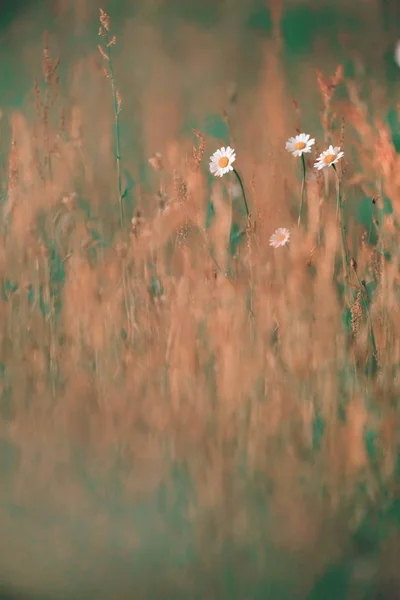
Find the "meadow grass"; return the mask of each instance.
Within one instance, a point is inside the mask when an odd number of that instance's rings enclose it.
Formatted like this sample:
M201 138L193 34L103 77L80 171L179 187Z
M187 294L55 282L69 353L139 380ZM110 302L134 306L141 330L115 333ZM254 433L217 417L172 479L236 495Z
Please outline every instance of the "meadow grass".
M48 37L44 38L43 75L35 81L36 117L32 123L21 111L8 114L11 140L2 177L0 345L1 441L4 456L2 538L8 540L7 557L0 555L0 575L39 591L74 589L60 566L66 563L84 580L82 562L97 576L96 597L126 598L124 588L131 586L137 597L278 598L307 598L329 565L358 556L353 542L380 515L372 540L379 552L360 581L398 580L394 559L398 542L399 344L399 161L388 126L362 102L356 81L345 77L340 66L332 76L316 74L313 85L320 93L321 126L315 134L318 153L329 144L341 146L346 154L335 169L314 170L315 151L302 163L284 151L285 139L302 131L301 107L288 104L278 46L269 46L264 59L269 78L252 97L252 111L227 100L221 111L221 123L230 138L221 140L201 126L187 128L174 98L145 98L139 160L123 149L119 131L129 119L112 54L117 43L107 14L101 12L100 54L91 65L99 102L63 93ZM233 172L216 179L208 171L209 156L224 143L233 145L250 212L249 219ZM108 554L141 564L115 580ZM268 242L277 226L290 229L289 245L273 249ZM23 549L32 562L26 573L15 563ZM29 547L44 547L45 558L31 558ZM83 80L86 72L82 64L71 76ZM85 533L70 532L79 522ZM268 133L262 130L268 113ZM360 201L365 209L360 223Z

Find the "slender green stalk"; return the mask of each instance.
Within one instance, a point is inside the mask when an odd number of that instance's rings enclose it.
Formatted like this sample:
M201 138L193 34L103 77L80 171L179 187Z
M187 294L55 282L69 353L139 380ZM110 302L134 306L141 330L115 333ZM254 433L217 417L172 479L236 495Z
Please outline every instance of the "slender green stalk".
M337 207L339 218L339 222L341 231L343 250L345 266L346 278L348 283L350 281L349 274L350 260L349 253L347 247L345 229L343 214L343 208L341 191L340 180L339 175L336 168L334 164L332 166L335 172L337 181Z
M240 176L236 169L233 169L233 171L239 182L243 196L245 207L248 219L250 216L250 214L247 201L245 192L243 184Z
M106 50L109 61L108 65L111 85L113 102L114 122L115 148L115 152L117 176L117 189L120 214L120 223L122 228L124 222L123 201L122 181L121 172L120 136L120 125L119 120L120 108L113 67L112 65L109 46Z
M107 66L105 67L104 72L111 84L113 105L114 121L115 152L117 179L117 190L119 206L121 227L123 224L124 218L123 209L123 199L125 194L122 190L121 163L120 142L120 131L119 116L121 108L121 99L116 85L114 71L111 56L111 47L116 44L116 35L111 37L110 28L110 18L100 7L100 23L99 36L104 40L102 44L98 44L98 50L105 61Z
M301 194L299 213L298 220L298 227L300 227L304 202L305 191L306 171L306 165L304 155L303 153L301 156L302 163L303 177L302 179Z

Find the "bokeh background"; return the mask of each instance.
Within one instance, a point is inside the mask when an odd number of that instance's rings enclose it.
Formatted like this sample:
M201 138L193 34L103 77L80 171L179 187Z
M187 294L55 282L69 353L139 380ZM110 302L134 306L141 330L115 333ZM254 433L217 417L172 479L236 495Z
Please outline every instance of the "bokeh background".
M22 487L15 481L21 465L21 452L10 439L13 417L3 381L0 411L0 579L5 589L28 594L26 598L143 598L274 599L400 598L400 583L395 567L386 570L400 555L400 537L387 537L400 523L399 500L380 506L373 503L358 529L350 532L346 513L332 521L319 514L320 528L308 555L292 533L312 526L298 510L296 525L284 532L284 518L272 514L256 492L244 497L254 512L253 536L262 522L278 519L285 540L278 547L267 539L268 526L261 534L266 538L241 550L227 544L214 553L215 522L204 515L202 556L198 556L198 530L193 527L190 514L199 509L184 463L175 465L167 481L152 485L159 475L152 461L135 469L119 449L104 470L104 456L87 456L83 434L78 434L67 467L61 464L42 488L37 481L44 468L34 452L46 445L46 428L22 432L33 451L30 475ZM316 80L316 68L330 76L341 63L347 77L355 80L370 111L390 125L395 143L399 143L397 106L400 96L400 70L394 59L394 47L400 35L400 4L395 0L249 0L245 2L237 0L104 0L102 7L109 13L117 40L115 67L123 102L122 123L123 154L132 167L131 213L135 207L137 190L149 182L148 157L194 127L216 141L228 142L228 130L223 114L228 110L233 138L244 154L251 144L279 156L284 141L299 123L293 100L301 107L303 128L322 136L320 121L321 99ZM10 132L10 117L14 109L22 110L28 121L34 117L33 77L41 74L43 31L49 30L52 53L61 57L61 89L67 106L79 101L89 151L95 157L102 152L99 127L110 128L112 119L107 84L98 77L101 62L97 51L98 3L91 0L0 2L0 91L2 153L6 153ZM120 474L131 470L135 502L120 485ZM99 163L92 176L100 188L109 185ZM329 559L312 569L319 547L329 550ZM270 206L276 223L287 216L286 207ZM220 529L235 528L235 518L228 514ZM54 453L53 440L50 436L46 454ZM15 364L15 372L25 369L23 364Z

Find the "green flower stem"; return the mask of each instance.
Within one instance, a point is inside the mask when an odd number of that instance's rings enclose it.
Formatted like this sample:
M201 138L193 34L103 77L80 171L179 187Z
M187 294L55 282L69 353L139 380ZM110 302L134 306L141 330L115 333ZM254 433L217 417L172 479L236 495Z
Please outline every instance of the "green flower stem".
M304 155L303 153L301 156L302 163L303 177L302 179L301 194L299 213L298 220L298 227L300 227L301 221L304 202L305 192L306 170L306 165Z
M350 259L346 241L345 228L344 224L342 199L340 181L338 173L336 168L334 164L332 166L335 172L337 180L337 206L339 217L342 240L343 250L345 261L345 265L346 277L348 284L350 280L349 275Z
M110 81L112 90L112 94L114 118L115 149L115 153L117 174L117 189L119 206L120 216L120 223L122 228L124 222L123 201L122 181L121 170L120 136L120 126L119 119L120 109L118 105L118 98L114 72L111 58L110 47L107 45L105 49L108 59L108 68Z
M249 220L250 214L243 184L240 176L236 169L233 169L233 171L240 185L243 196L247 217Z

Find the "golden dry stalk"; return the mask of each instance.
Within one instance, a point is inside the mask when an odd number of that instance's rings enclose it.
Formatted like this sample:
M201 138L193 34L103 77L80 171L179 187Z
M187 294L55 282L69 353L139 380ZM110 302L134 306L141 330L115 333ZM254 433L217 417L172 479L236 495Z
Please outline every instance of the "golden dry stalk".
M356 338L359 333L363 316L363 310L361 302L362 293L360 289L357 294L356 298L351 307L351 325L353 338Z

